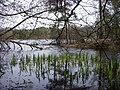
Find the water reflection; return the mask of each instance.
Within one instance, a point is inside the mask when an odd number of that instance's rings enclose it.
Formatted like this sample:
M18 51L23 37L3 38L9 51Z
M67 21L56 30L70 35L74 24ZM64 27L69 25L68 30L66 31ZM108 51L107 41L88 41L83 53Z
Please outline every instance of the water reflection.
M120 83L119 79L120 71L120 61L118 60L109 60L111 61L107 63L103 63L103 59L100 59L100 57L96 55L93 55L89 56L88 53L78 53L74 54L66 53L65 54L57 55L50 55L50 54L46 56L45 54L41 55L38 54L38 55L33 54L32 58L27 55L25 56L26 57L22 56L19 61L13 54L13 57L10 63L12 74L14 70L14 69L18 68L17 69L20 75L21 75L24 73L29 75L32 76L32 74L35 75L39 82L41 82L41 79L45 81L45 86L44 88L51 90L68 90L73 89L71 90L78 89L86 89L97 88L99 85L100 83L100 90L103 89L109 89L114 88L112 89L118 90ZM29 80L31 83L35 83L32 81L30 81L31 79Z
M14 50L11 49L7 54L3 55L4 54L0 53L1 57L0 68L0 90L8 90L6 89L13 90L22 90L20 89L27 90L77 90L99 90L97 89L104 90L119 90L120 86L120 60L117 54L115 53L111 53L107 54L109 58L109 59L106 58L106 54L102 51L101 59L99 53L96 52L98 51L90 50L82 50L82 52L80 52L81 50L77 48L64 48L64 50L60 47L52 46L48 46L46 45L42 47L45 48L41 51L36 49L31 50L31 49L25 46L23 51L20 51L19 48Z

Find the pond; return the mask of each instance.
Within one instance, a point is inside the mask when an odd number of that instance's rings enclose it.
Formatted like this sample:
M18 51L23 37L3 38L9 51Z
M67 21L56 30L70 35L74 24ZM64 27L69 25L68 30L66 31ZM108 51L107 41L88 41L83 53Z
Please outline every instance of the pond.
M30 46L22 45L23 49L24 50L20 50L20 48L18 45L14 45L10 43L11 48L12 49L7 52L1 52L0 55L0 61L1 59L0 66L0 90L119 90L120 88L120 54L118 53L116 54L115 52L111 53L112 52L101 53L101 58L98 51L91 49L85 49L81 50L80 48L70 47L69 48L65 47L60 47L51 45L47 45L53 40L22 40L21 42L27 43L37 44L44 49L40 50L35 48L31 50ZM106 59L109 58L111 59Z

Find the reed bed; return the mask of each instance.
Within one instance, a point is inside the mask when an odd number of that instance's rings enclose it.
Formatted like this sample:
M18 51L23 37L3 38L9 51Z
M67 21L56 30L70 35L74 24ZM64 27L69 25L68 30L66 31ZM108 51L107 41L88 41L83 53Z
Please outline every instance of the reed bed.
M100 80L102 84L101 85L104 83L104 79L106 79L108 83L107 86L109 89L114 88L116 89L114 90L118 90L119 87L120 89L120 60L118 59L112 59L107 62L101 57L98 55L89 55L88 53L82 52L84 53L75 53L77 54L66 53L58 55L44 55L46 54L40 55L39 54L37 55L33 54L33 56L28 56L27 53L24 57L23 54L20 59L17 59L15 55L14 54L10 62L10 66L13 67L14 67L19 63L20 70L23 71L29 71L30 75L31 73L35 73L37 79L39 80L42 78L48 78L49 82L51 82L51 87L54 88L58 85L63 87L65 89L69 89L73 88L73 85L76 84L80 86L84 86L88 84L86 84L89 80L90 79L94 82L90 75L94 75L99 77L98 83ZM92 86L92 83L90 83L90 86Z

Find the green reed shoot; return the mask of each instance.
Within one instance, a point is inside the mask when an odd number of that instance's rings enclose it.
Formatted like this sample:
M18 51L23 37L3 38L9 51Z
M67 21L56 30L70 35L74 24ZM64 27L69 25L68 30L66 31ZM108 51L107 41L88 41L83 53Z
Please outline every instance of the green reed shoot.
M35 67L36 58L35 54L33 54L33 64Z
M32 61L30 61L29 66L30 73L33 69L33 65Z
M30 60L27 54L26 55L26 64L27 66Z
M56 65L57 57L58 56L54 55L54 80L56 77Z
M25 69L25 60L22 54L22 57L20 59L22 70L23 72Z
M43 61L45 61L45 54L43 54Z
M47 59L48 61L48 69L50 67L51 55L48 55Z
M14 53L11 61L10 63L11 64L9 65L16 66L17 62L15 55Z

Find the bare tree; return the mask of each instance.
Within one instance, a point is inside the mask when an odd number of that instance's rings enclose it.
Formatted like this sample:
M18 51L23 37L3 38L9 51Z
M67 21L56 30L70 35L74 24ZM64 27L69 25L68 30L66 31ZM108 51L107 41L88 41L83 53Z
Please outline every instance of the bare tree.
M36 27L39 27L38 24L40 25L44 25L46 24L42 21L44 20L49 21L48 26L54 26L53 30L54 29L56 29L57 33L56 42L57 40L60 45L60 39L62 38L62 34L64 34L67 43L70 43L71 36L72 36L70 32L72 25L72 29L80 35L82 31L80 29L84 27L86 25L87 26L88 26L92 29L88 30L85 30L83 31L88 39L91 38L95 39L95 40L98 44L100 42L97 42L97 39L105 39L109 37L111 31L112 26L110 24L112 20L113 22L113 18L116 18L116 20L114 19L116 23L114 23L116 28L115 30L116 37L119 37L118 33L119 31L119 14L118 16L119 10L119 4L115 5L117 4L115 3L119 3L119 0L115 1L107 0L103 1L103 0L84 1L80 0L31 0L23 2L22 2L19 0L14 1L8 0L1 0L0 3L0 24L1 28L0 37L0 43L2 48L4 48L4 44L5 45L10 48L8 44L8 42L16 43L17 44L21 45L22 43L20 44L17 42L10 40L10 37L14 36L14 34L12 34L8 36L3 38L4 35L15 29L28 28L33 28L33 32ZM106 21L105 12L107 8L110 12L109 13L112 13L112 10L110 11L110 6L111 4L114 9L114 14L112 14L112 18L111 16L108 21ZM94 23L90 24L90 20L89 22L88 19L90 16L94 16L95 20L96 18L96 23ZM104 37L105 29L108 29L108 31L105 38ZM86 9L91 8L93 9L93 13L88 10ZM85 25L80 25L82 24L80 22L84 23ZM96 35L94 34L97 34L98 38L96 39ZM81 28L76 28L76 27L80 27ZM81 36L80 38L77 39L81 39ZM1 30L4 29L6 30ZM78 9L79 7L79 11ZM87 36L86 34L87 32Z

